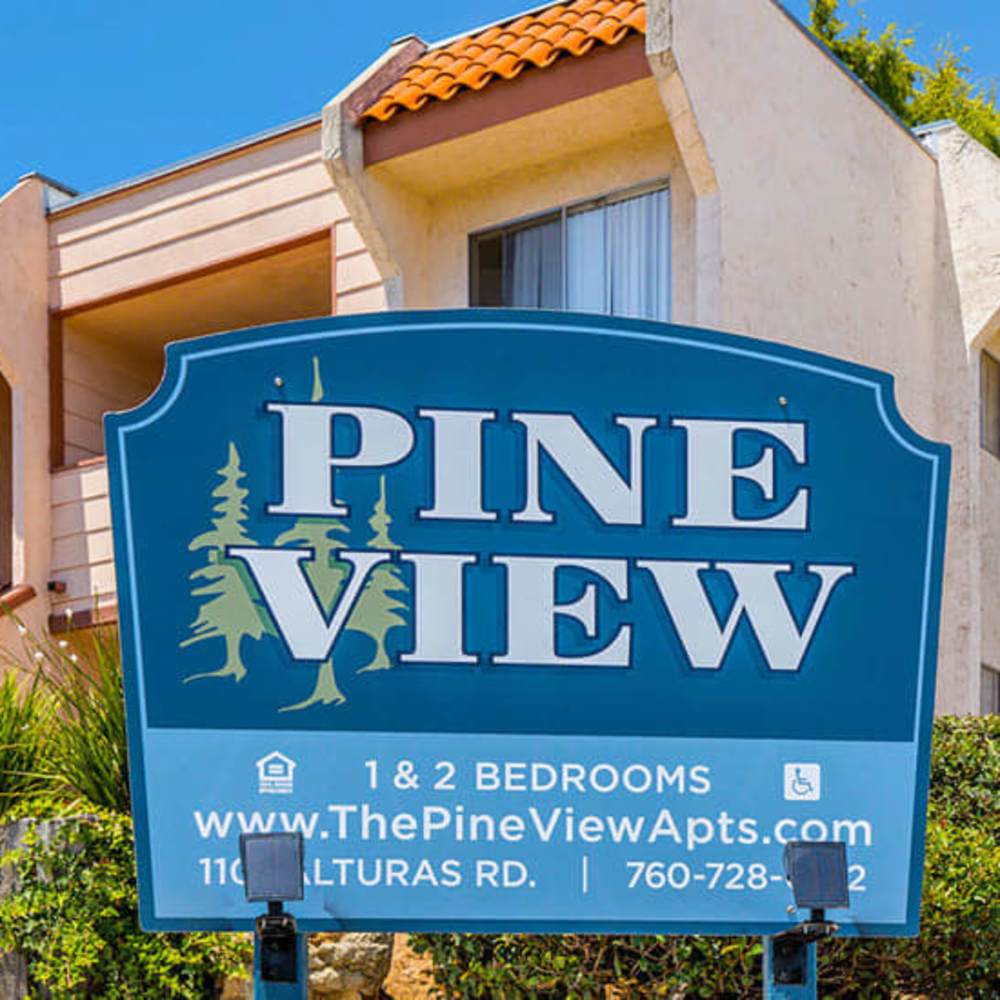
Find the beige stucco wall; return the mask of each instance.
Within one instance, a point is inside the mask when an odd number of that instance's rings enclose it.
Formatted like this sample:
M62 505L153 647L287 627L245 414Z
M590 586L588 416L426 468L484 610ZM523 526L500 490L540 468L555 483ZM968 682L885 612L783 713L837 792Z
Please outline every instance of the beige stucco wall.
M47 243L43 183L29 177L0 198L0 368L12 387L13 417L14 511L14 584L32 584L37 596L16 611L35 631L42 628L47 618L48 604L47 586L50 550L48 441L49 423L48 396L48 319L45 282ZM20 646L8 621L0 621L0 646L14 650Z
M928 131L924 142L935 153L939 166L941 192L948 229L948 237L960 299L962 324L969 345L994 333L986 328L1000 306L1000 159L954 124L948 123Z
M642 130L623 133L618 118L635 113L635 104L658 102L654 84L644 81L545 112L488 129L371 168L360 178L383 237L403 273L401 305L439 307L467 304L467 241L470 231L656 177L670 177L673 196L674 318L683 322L695 316L692 270L718 271L716 309L721 327L812 348L905 374L899 390L902 409L924 432L934 434L935 327L928 307L934 294L936 165L932 156L811 43L770 0L750 0L735 8L724 0L673 0L673 47L718 185L722 219L716 259L706 255L693 262L693 185L662 106L641 114ZM527 160L523 148L571 150L566 156ZM431 186L435 174L448 177L447 187ZM573 129L574 141L564 142L559 129Z
M767 0L731 4L723 0L673 0L673 48L718 185L721 208L720 323L725 329L811 348L899 373L900 408L920 430L933 434L933 381L934 331L928 307L933 299L935 165L932 157L806 37L787 15Z
M1000 671L1000 458L981 447L976 450L977 477L980 487L978 497L979 554L981 629L981 662ZM995 357L1000 355L1000 305L986 325L971 352L971 362L978 381L981 350L988 349ZM977 406L974 433L979 431L980 412ZM995 167L1000 172L1000 160ZM979 694L977 682L977 699Z
M981 507L984 512L984 525L988 525L982 532L980 565L982 573L981 607L982 613L982 647L981 662L1000 671L1000 531L993 525L1000 520L1000 458L984 452L981 457Z
M650 0L648 49L657 84L629 84L629 100L613 104L618 116L635 115L645 125L627 132L601 109L608 95L585 99L594 112L575 115L572 138L560 137L567 155L532 164L524 148L545 151L566 120L566 107L498 126L366 169L359 168L359 144L333 105L325 116L325 147L332 175L346 178L365 204L357 216L389 289L406 307L466 305L469 232L657 176L669 176L673 193L674 318L820 351L895 373L898 408L918 433L953 445L953 468L937 696L938 712L976 711L981 641L980 505L992 502L979 495L978 398L961 318L988 316L992 291L981 258L988 239L979 230L956 259L937 160L910 132L887 113L771 0ZM972 204L996 198L994 182L981 176L981 154L953 138L962 155L953 182L969 191ZM647 100L657 102L660 121L652 121L636 108Z
M956 509L955 516L967 516L971 538L978 538L979 553L970 552L970 566L977 575L981 646L978 661L1000 668L1000 460L979 447L980 408L979 403L980 352L983 347L1000 348L1000 159L950 122L925 131L924 141L936 156L940 173L939 206L946 255L951 262L959 315L949 314L949 322L959 324L967 347L967 391L963 396L958 390L938 402L942 410L950 409L967 420L969 432L968 466L970 483L980 485L969 490L964 510ZM972 662L967 693L972 707L979 705L980 672Z
M973 710L979 646L977 555L969 413L955 402L969 400L968 361L957 312L958 300L939 199L938 172L934 158L808 38L791 18L769 0L672 0L673 51L718 183L721 216L719 317L723 328L815 349L895 373L900 412L921 434L953 444L952 492L936 706L942 712Z

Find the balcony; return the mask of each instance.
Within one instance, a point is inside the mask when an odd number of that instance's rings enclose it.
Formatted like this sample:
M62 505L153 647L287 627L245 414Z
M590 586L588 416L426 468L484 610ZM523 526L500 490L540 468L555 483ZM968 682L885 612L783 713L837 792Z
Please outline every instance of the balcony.
M48 338L51 494L50 629L62 631L116 619L117 609L110 512L102 423L104 413L132 408L153 393L162 375L166 343L238 328L386 307L380 277L321 160L318 120L312 119L107 192L65 203L49 214L49 325Z

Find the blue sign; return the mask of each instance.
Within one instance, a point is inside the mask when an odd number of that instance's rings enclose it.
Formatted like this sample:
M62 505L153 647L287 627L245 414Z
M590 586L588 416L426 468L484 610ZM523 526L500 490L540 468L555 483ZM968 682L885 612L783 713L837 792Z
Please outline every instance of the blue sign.
M304 929L417 929L771 934L798 922L780 859L787 840L835 840L847 843L851 908L836 914L847 934L913 934L917 930L947 492L949 449L915 435L895 410L890 375L768 342L655 323L546 312L453 311L370 315L287 324L169 344L164 382L145 404L106 419L143 925L148 929L248 929L259 907L245 903L237 844L240 832L301 831L305 837L305 900L288 906Z

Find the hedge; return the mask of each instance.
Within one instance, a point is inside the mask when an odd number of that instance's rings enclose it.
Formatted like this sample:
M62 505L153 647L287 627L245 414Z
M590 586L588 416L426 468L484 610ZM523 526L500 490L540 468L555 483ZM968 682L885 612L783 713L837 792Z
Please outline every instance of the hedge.
M934 729L921 931L917 938L837 939L819 945L819 973L822 997L875 1000L915 994L933 998L1000 998L1000 716L937 719ZM588 998L703 997L718 1000L756 1000L761 994L761 941L751 938L438 934L413 936L414 948L431 956L438 989L443 997L500 1000L584 1000Z
M21 847L0 859L0 876L7 887L17 875L18 888L0 901L0 949L17 952L27 960L33 994L57 1000L209 1000L218 996L223 980L230 974L245 976L253 947L246 935L147 934L139 930L132 827L130 815L122 673L115 630L96 629L77 636L75 642L35 636L15 619L24 646L20 651L0 650L0 661L15 668L0 680L0 823L23 819L46 820L47 841L33 821Z
M134 851L131 819L120 813L96 809L91 815L60 818L48 843L31 830L22 847L5 855L3 864L15 868L21 887L0 902L0 948L26 957L34 995L39 994L55 1000L79 1000L84 997L118 1000L188 1000L218 997L226 976L245 976L253 949L246 934L146 934L138 926Z

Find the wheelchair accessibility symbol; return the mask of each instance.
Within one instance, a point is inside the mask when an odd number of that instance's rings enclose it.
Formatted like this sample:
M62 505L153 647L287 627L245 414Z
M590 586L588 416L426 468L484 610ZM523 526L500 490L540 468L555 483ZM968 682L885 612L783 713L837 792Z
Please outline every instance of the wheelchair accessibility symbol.
M819 801L821 792L821 769L819 764L809 763L786 763L784 767L784 800L805 801Z

